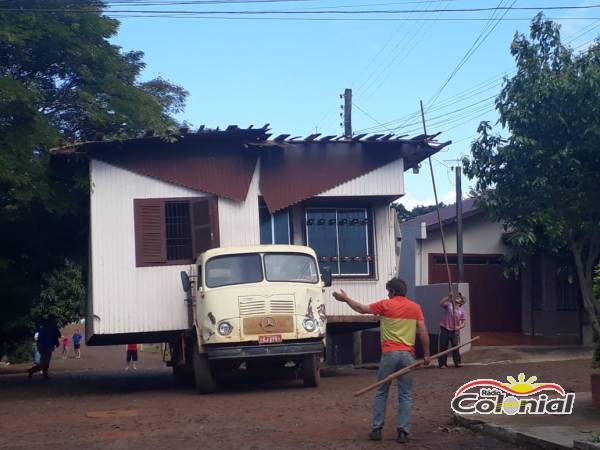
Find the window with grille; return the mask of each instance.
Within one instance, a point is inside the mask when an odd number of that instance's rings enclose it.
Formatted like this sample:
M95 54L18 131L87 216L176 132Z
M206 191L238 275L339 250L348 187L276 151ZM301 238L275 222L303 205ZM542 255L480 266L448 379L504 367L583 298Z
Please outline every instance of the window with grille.
M137 267L173 264L186 264L194 262L198 255L208 249L219 245L218 221L218 206L216 197L203 197L201 198L163 199L138 199L134 200L136 262Z
M354 277L359 276L374 276L374 259L372 251L372 245L373 225L370 212L367 208L308 208L305 217L307 245L313 248L317 253L321 267L329 267L333 275Z
M165 202L165 209L166 233L166 242L167 260L184 260L191 259L193 256L190 214L190 206L189 202Z

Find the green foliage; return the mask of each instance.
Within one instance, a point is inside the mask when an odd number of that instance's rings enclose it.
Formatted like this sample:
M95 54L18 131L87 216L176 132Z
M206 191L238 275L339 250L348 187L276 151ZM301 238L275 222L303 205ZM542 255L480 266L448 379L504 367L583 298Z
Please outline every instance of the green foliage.
M108 40L117 33L119 22L102 14L103 2L95 0L4 0L0 9L0 235L7 237L0 248L0 284L3 290L0 305L0 347L31 337L33 325L30 312L35 298L37 314L43 312L40 300L55 302L60 321L73 318L75 307L62 301L77 291L74 286L53 292L54 283L62 279L60 273L74 269L64 265L65 258L84 268L87 260L88 200L87 164L83 161L66 165L50 161L48 150L68 140L87 140L100 138L124 138L138 135L148 128L160 133L178 126L171 114L182 111L188 94L184 89L161 78L141 83L138 79L145 66L142 51L125 52Z
M19 341L7 342L3 348L0 348L0 355L8 355L8 361L13 364L20 363L30 362L34 360L35 348L35 343L31 337Z
M436 210L436 205L421 205L415 206L412 210L408 210L404 205L400 203L396 203L391 206L396 210L398 217L399 221L402 222L412 219L419 216ZM443 202L439 202L439 207L442 208L446 206Z
M52 270L49 274L44 275L42 289L39 296L34 302L31 311L31 315L35 322L41 322L45 319L52 317L57 318L56 324L60 328L67 324L78 320L83 317L83 308L86 294L81 267L69 260L66 260L62 268Z
M513 233L510 240L520 251L530 254L541 250L557 254L567 249L573 254L585 307L596 333L600 333L600 305L591 295L591 272L600 255L600 152L597 145L600 140L600 46L598 42L581 54L561 44L559 26L547 20L540 14L532 21L529 38L520 33L516 34L511 47L517 66L517 74L505 81L503 89L496 102L501 124L510 135L506 140L491 133L491 125L483 121L478 130L480 137L471 147L471 158L464 161L465 172L469 178L477 180L475 189L479 207L487 211L491 218L506 224Z

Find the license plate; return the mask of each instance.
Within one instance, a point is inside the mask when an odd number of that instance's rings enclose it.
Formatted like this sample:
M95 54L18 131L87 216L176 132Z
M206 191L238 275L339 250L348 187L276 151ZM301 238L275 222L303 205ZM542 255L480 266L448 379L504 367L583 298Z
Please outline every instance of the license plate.
M280 335L260 335L258 339L258 343L261 344L270 344L281 343L282 341L282 336Z

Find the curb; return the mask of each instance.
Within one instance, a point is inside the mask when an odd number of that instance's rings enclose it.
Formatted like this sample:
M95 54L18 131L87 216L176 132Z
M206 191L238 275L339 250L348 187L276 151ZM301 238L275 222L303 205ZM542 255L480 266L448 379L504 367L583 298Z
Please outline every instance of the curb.
M600 443L582 441L578 440L574 440L574 449L581 450L600 450Z
M530 434L517 431L509 427L492 424L475 418L471 418L460 415L454 414L454 424L468 428L474 431L480 432L517 446L524 446L528 448L532 448L546 450L572 450L573 446L566 446L550 441L545 440L536 436Z

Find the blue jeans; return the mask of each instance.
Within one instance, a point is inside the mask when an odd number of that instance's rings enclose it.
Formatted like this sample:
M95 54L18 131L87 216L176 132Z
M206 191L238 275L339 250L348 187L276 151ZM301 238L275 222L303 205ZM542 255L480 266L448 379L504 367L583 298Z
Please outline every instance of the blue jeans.
M396 426L398 430L402 430L409 434L410 428L410 422L412 399L412 373L409 373L396 380L398 391L398 408L396 420ZM390 375L390 374L416 362L411 353L404 351L382 352L377 377L379 381ZM377 390L374 398L373 409L373 416L372 429L379 429L384 427L389 387L391 382L380 386Z

